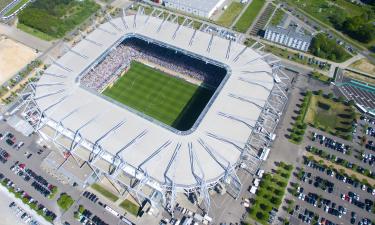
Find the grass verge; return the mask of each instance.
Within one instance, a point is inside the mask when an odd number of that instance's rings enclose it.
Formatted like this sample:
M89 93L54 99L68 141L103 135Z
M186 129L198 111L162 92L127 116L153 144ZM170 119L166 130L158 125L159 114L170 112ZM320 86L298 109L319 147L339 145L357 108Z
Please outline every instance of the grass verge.
M119 206L126 210L128 212L135 216L139 215L138 214L139 208L139 206L127 199L122 202L121 203Z
M15 12L26 3L30 0L20 0L14 7L5 14L5 16L9 16Z
M260 11L265 3L265 0L253 0L251 4L250 3L246 9L246 10L237 22L233 28L239 32L245 33L254 21Z
M46 41L51 41L55 39L55 38L49 35L35 29L27 26L23 24L18 23L17 26L17 28L21 30L34 36Z
M105 197L110 200L114 202L118 200L118 197L114 194L98 184L94 183L91 187Z
M227 27L229 27L230 26L241 11L244 5L244 4L241 3L236 1L233 1L229 6L222 14L216 22L221 25Z

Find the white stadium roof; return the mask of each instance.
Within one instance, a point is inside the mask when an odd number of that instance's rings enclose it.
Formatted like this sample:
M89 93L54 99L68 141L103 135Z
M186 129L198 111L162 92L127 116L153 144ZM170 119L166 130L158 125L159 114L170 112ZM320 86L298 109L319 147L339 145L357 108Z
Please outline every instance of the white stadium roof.
M50 66L37 84L34 98L40 110L44 112L46 125L41 129L46 131L51 127L59 130L72 139L76 133L85 140L81 144L92 149L79 147L74 150L75 154L85 158L92 150L94 144L104 150L99 154L100 158L92 164L100 168L99 161L106 165L113 162L113 158L116 154L128 165L122 168L129 173L136 168L147 173L150 178L162 185L168 185L172 180L178 188L196 187L201 179L209 183L218 181L223 175L226 168L237 166L241 153L248 139L274 84L271 67L261 57L257 52L240 44L206 33L153 17L139 15L113 19L101 25ZM100 96L80 87L78 76L89 68L108 50L121 40L126 35L138 35L153 39L224 64L230 69L228 78L196 128L190 132L181 134L172 131L107 100Z

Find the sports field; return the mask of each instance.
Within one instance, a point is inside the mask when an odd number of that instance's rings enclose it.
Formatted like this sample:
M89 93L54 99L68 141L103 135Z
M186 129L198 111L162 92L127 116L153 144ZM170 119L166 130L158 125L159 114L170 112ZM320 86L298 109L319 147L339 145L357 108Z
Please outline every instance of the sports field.
M118 79L114 85L104 90L103 94L119 102L156 119L170 126L182 131L190 129L210 99L214 92L213 90L196 85L176 77L168 75L160 71L139 62L133 61L128 71L122 77Z

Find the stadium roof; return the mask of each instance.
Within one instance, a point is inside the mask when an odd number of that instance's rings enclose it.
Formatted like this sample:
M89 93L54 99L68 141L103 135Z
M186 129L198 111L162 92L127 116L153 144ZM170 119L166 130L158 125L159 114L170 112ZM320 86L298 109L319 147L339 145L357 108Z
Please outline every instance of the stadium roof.
M240 44L215 36L200 31L156 18L142 15L114 19L99 26L48 68L37 84L35 99L39 107L50 120L44 128L45 132L52 127L59 130L72 139L76 133L86 141L80 143L92 149L98 145L106 152L100 154L100 160L95 161L94 165L100 168L107 167L112 162L115 155L121 157L129 167L124 169L129 173L133 167L142 171L161 184L167 184L173 181L177 187L181 188L197 186L200 178L208 182L215 182L222 177L226 169L235 166L266 101L274 84L271 68L255 51ZM127 34L135 34L154 39L225 64L230 68L230 75L214 101L195 130L185 135L178 134L125 109L79 86L77 77L93 65L103 53L112 47ZM75 154L87 159L90 150L80 147L75 150Z

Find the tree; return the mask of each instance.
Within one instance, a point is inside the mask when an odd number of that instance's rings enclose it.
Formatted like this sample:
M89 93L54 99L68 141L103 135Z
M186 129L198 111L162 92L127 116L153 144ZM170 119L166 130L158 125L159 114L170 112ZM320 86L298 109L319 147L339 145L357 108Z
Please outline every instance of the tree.
M343 61L349 58L350 56L345 50L344 48L337 44L334 40L328 39L326 35L322 33L321 33L317 35L316 35L313 39L310 46L310 51L313 55L334 61Z
M332 99L334 96L335 95L331 92L326 96L330 99Z

